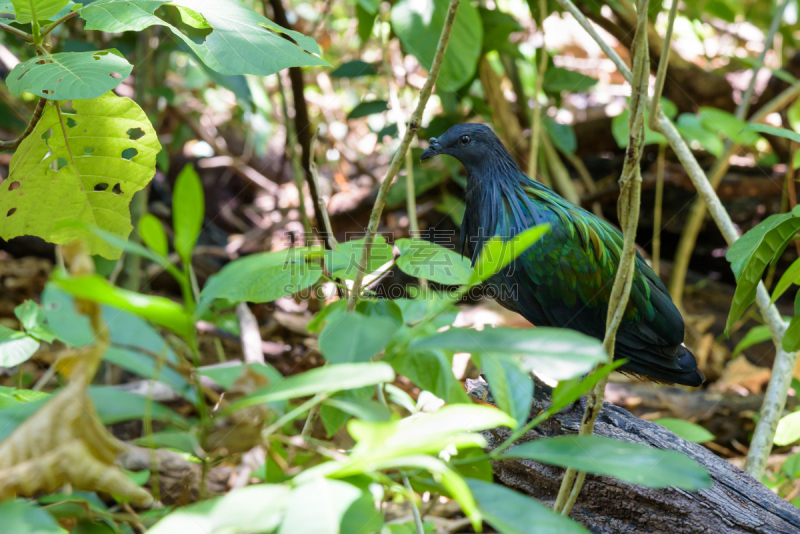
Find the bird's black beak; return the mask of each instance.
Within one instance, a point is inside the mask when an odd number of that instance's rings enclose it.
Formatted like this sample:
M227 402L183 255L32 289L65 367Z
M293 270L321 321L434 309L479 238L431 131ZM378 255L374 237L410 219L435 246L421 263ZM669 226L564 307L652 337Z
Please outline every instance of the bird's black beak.
M436 138L430 138L429 142L429 146L422 154L420 160L421 161L427 160L432 158L439 154L441 150L441 146Z

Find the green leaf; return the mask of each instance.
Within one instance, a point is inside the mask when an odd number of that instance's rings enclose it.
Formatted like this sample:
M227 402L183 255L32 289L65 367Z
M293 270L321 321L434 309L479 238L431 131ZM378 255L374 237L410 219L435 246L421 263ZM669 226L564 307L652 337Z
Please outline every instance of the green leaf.
M0 186L0 237L8 239L22 235L35 235L55 244L65 244L81 238L87 242L90 252L112 260L120 257L121 249L110 245L82 228L62 224L66 222L81 221L99 227L125 240L132 230L128 205L134 193L144 188L155 174L155 156L161 148L155 131L144 113L134 101L107 93L101 97L89 100L73 100L75 114L64 114L63 132L55 105L49 105L31 134L21 144L12 157L9 176ZM132 150L137 153L129 158L123 157ZM133 140L133 132L145 134Z
M273 301L281 297L294 294L316 283L322 273L322 268L319 264L309 263L307 259L321 254L321 249L310 247L305 248L293 248L277 252L255 254L232 261L217 273L211 276L201 292L196 314L200 315L214 299L224 298L236 301L260 303Z
M558 150L568 154L573 154L577 148L577 140L575 132L572 126L558 123L548 116L543 117L543 125L548 136Z
M501 356L496 358L489 352L483 355L481 361L484 374L491 389L492 394L498 408L502 409L519 423L524 423L529 416L534 389L534 384L529 372L524 371L520 366L520 362Z
M401 310L397 303L389 299L364 299L359 301L356 307L356 311L360 314L369 317L375 317L391 319L399 325L403 325L403 315Z
M678 118L676 126L679 132L690 144L696 143L702 148L717 157L721 157L724 149L723 143L716 134L704 128L699 117L693 114L687 113L683 113Z
M161 222L157 217L149 213L145 213L141 218L139 222L138 232L142 240L152 251L161 256L166 257L168 253L168 243L165 231Z
M165 517L148 530L148 534L222 534L247 534L255 532L271 532L279 526L290 498L289 486L265 484L257 484L233 490L223 496L191 504L185 507L179 508Z
M480 6L478 9L483 25L484 35L482 52L485 53L495 50L500 54L519 59L524 59L517 44L510 40L510 34L524 31L524 29L516 18L510 14L497 9L486 9Z
M450 217L453 222L456 226L460 227L463 221L466 209L466 204L460 199L450 194L446 193L442 195L441 202L435 206L435 210Z
M240 362L233 365L226 364L231 362L226 362L228 363L199 368L195 371L199 374L210 378L225 390L230 390L238 378L244 373L246 369L262 375L268 379L270 383L276 383L283 380L283 376L272 366L266 363L249 363L245 364Z
M75 226L80 228L102 240L108 244L119 249L123 250L128 253L143 257L155 263L171 274L176 280L180 281L184 275L179 271L167 260L165 256L161 256L131 240L123 239L113 234L87 223L76 223Z
M792 352L800 350L800 291L796 295L794 305L794 314L782 338L782 346L785 351Z
M358 459L346 461L342 463L330 462L308 470L295 478L300 481L309 480L321 475L327 476L344 477L369 472L407 468L427 470L433 474L436 481L444 486L452 498L457 501L476 529L480 527L481 517L474 500L464 479L456 472L451 469L442 461L430 456L420 455L409 455L397 457L378 457L367 460ZM351 421L352 425L358 421Z
M157 402L149 401L144 397L110 386L89 386L89 394L93 401L103 424L108 425L130 420L143 419L148 409L153 420L160 421L174 425L184 430L190 428L189 422L172 410Z
M34 19L34 12L36 21L45 21L60 11L68 2L68 0L10 0L14 7L15 18L17 22L24 24L31 23Z
M391 25L405 49L416 57L425 69L430 70L444 23L449 2L445 0L434 0L430 2L418 2L414 0L399 0L391 8ZM448 45L437 82L437 87L447 91L456 91L472 79L475 74L483 43L483 28L479 13L470 3L466 2L459 5Z
M795 412L781 418L778 424L774 440L775 445L782 446L788 445L800 439L800 412Z
M14 94L19 96L26 92L52 100L90 99L98 97L115 88L129 76L133 67L115 48L101 51L55 53L45 57L37 56L16 65L7 78L8 88Z
M699 116L701 123L705 129L724 136L741 145L750 146L754 145L763 138L757 134L753 132L745 130L748 125L746 121L739 119L730 113L713 107L701 107L699 110Z
M198 397L193 387L181 373L163 363L159 366L154 358L135 350L114 346L110 346L103 357L104 361L112 363L126 370L136 374L144 378L156 380L168 386L177 393L192 403L197 402Z
M232 404L227 411L231 412L246 407L277 400L282 400L313 395L319 393L330 393L393 381L395 377L394 371L388 364L381 362L371 362L367 363L342 364L318 368L288 377L281 382L261 388Z
M776 136L800 143L800 133L798 133L788 129L776 127L764 124L749 124L742 129L741 133L748 132L758 132Z
M35 339L22 332L15 331L0 325L0 368L5 367L13 367L28 360L39 349L39 342Z
M187 164L178 175L173 193L173 226L175 234L174 247L179 256L186 265L191 264L192 252L202 229L205 206L203 187L197 172L191 164Z
M789 107L787 111L787 117L789 124L794 131L800 132L800 100L795 100Z
M317 478L294 488L289 496L285 516L278 532L280 534L337 534L341 532L340 525L348 508L362 496L362 491L354 486L344 482L322 478Z
M7 532L17 534L67 534L66 530L59 526L53 516L43 509L28 501L19 499L0 503L0 515L3 519L3 527Z
M358 457L358 462L365 462L408 455L437 453L449 446L462 447L484 446L485 440L477 431L502 426L516 428L517 422L502 411L490 406L460 404L447 405L432 413L418 413L398 421L382 423L351 420L348 424L348 430L357 443L354 452L354 458Z
M327 62L312 54L319 54L320 50L314 40L297 32L279 26L238 0L217 0L213 2L198 0L98 0L79 9L80 16L86 20L86 30L99 30L109 33L136 31L155 25L164 26L196 53L202 61L212 69L225 75L246 74L266 76L292 66L327 66ZM193 11L204 19L213 31L199 44L172 25L152 13L165 4L177 6ZM284 38L283 34L290 37L291 41Z
M366 362L385 348L400 326L393 318L376 316L368 317L357 312L346 313L327 325L320 336L319 341L319 348L326 360L333 364Z
M158 325L165 327L182 336L187 337L194 328L194 324L191 318L180 304L164 297L145 295L115 287L105 279L97 275L77 277L71 277L62 270L57 268L51 275L53 283L62 290L76 297L112 306L135 314Z
M569 379L587 373L598 364L608 362L608 357L600 341L575 331L557 328L540 327L528 329L500 328L486 328L481 331L463 328L453 328L429 337L412 341L411 348L424 349L441 349L456 352L468 352L478 354L492 353L520 359L522 369L544 375L560 381Z
M792 479L796 479L800 474L800 453L796 453L788 457L784 461L781 466L781 472Z
M441 284L454 285L460 285L469 283L473 276L472 270L468 259L454 251L437 244L421 239L401 238L394 243L401 253L397 260L397 267L410 276L430 280Z
M771 333L767 325L759 325L750 329L742 340L737 344L732 353L732 358L738 356L744 350L759 343L770 341L772 340Z
M368 399L361 399L341 397L336 397L325 401L324 405L341 411L349 415L365 421L388 421L391 416L391 411L382 404ZM369 388L370 394L374 393L374 388Z
M163 448L170 449L189 454L193 456L202 448L194 432L188 431L161 431L143 436L134 440L135 445L156 449Z
M453 373L451 360L440 350L409 350L388 355L384 360L391 365L397 374L405 377L423 390L429 391L449 404L467 404L471 402L464 390L463 386Z
M503 455L504 458L523 458L563 467L569 467L595 474L615 477L623 481L653 488L675 487L691 491L707 488L713 483L705 468L684 454L674 451L651 448L643 445L625 442L598 435L579 435L577 436L561 436L528 442L513 448Z
M46 317L44 312L37 303L31 300L26 300L25 302L15 307L14 312L25 332L39 340L48 342L52 342L56 336L52 329L46 322Z
M355 78L363 76L370 76L378 74L378 72L372 64L359 60L353 60L342 64L331 72L328 74L332 78Z
M714 440L715 436L702 426L681 419L669 418L660 418L653 421L653 422L663 426L680 437L688 441L696 443L703 443Z
M348 113L347 118L348 120L360 118L374 114L382 113L388 109L388 102L384 100L373 100L369 101L364 101L360 103Z
M796 259L784 273L776 285L771 298L771 304L774 304L792 284L796 285L800 285L800 259Z
M357 0L357 5L363 9L370 14L377 15L379 8L380 4L380 0Z
M757 286L767 265L780 255L800 228L800 219L791 213L772 215L750 230L730 246L726 254L727 258L736 277L737 285L733 300L726 324L726 332L730 332L734 324L755 299Z
M358 22L358 34L362 43L366 43L371 36L375 21L377 17L377 10L373 13L370 12L363 7L362 6L362 2L356 3L356 14Z
M598 83L598 80L578 72L558 67L551 66L546 70L542 84L542 88L545 92L554 93L558 93L565 91L575 93L585 92Z
M361 262L364 245L364 238L339 243L334 251L325 250L325 263L332 276L346 280L354 280L361 269ZM380 235L376 235L371 248L369 262L364 274L370 274L385 264L393 260L392 246L386 242L386 238Z
M493 527L503 534L588 534L587 530L578 523L555 512L537 500L500 485L478 480L468 479L467 483L486 521Z
M343 533L364 533L381 532L384 524L384 517L382 512L376 508L372 495L369 491L362 491L361 496L352 503L343 516L339 528L339 532Z
M472 276L468 283L472 285L482 282L499 272L524 252L550 230L550 224L543 224L528 229L504 241L501 236L494 237L485 243L475 264Z
M624 364L628 360L621 359L605 365L590 374L584 378L578 377L567 380L561 380L553 391L550 410L551 412L555 412L559 411L578 399L585 393L593 388L601 378L606 376L619 367Z

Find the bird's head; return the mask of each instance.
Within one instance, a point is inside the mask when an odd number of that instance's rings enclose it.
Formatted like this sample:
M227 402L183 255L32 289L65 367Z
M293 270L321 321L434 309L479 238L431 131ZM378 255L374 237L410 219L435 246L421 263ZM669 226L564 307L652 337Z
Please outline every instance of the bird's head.
M488 164L495 163L499 160L508 160L514 165L511 155L494 132L486 125L475 123L462 123L452 127L438 138L430 138L429 147L421 154L421 162L441 154L452 156L461 162L468 171L484 168Z

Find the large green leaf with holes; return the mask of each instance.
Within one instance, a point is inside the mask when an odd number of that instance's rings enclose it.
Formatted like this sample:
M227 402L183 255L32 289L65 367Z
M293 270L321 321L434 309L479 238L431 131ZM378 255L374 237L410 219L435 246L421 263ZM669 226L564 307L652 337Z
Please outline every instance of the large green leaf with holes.
M34 18L39 21L43 21L48 19L60 11L68 2L68 0L10 0L14 7L16 21L20 23L31 23Z
M101 228L125 240L131 231L129 204L134 193L144 188L154 175L156 154L161 150L155 131L141 108L134 101L109 93L95 99L73 101L75 113L59 112L55 104L49 104L35 129L22 143L12 157L9 176L0 186L0 237L8 239L22 235L34 235L56 244L63 244L79 239L87 241L89 252L111 259L119 258L122 249L108 243L75 221Z
M80 8L79 15L87 21L86 30L99 30L111 33L127 31L139 31L150 26L157 25L166 27L194 51L207 66L225 75L250 74L265 76L289 67L300 66L329 65L316 55L321 51L313 39L277 25L238 0L216 0L212 2L196 0L100 0ZM199 43L153 13L164 4L178 7L183 20L204 32L212 31ZM284 39L284 35L290 37L294 42Z
M419 1L415 0L400 0L391 8L391 25L406 50L415 56L426 69L430 69L444 24L449 4L448 0ZM456 15L451 35L437 82L437 88L450 92L460 88L473 78L477 68L483 42L483 25L478 10L468 2L461 2Z
M101 51L57 53L44 57L37 56L19 64L12 70L7 79L7 84L10 91L17 95L28 92L53 100L89 99L98 97L119 85L131 73L132 65L115 49Z
M795 207L791 213L772 215L746 233L729 248L726 255L737 281L737 285L726 326L726 331L730 332L731 328L755 299L758 284L767 265L780 256L790 241L800 229L800 207Z

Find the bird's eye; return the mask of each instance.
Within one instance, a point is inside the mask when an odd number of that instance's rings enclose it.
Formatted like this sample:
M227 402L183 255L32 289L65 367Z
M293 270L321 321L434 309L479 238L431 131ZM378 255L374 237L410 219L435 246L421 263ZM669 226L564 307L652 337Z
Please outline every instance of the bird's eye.
M460 144L465 146L469 144L471 141L471 139L469 135L464 135L460 137Z

